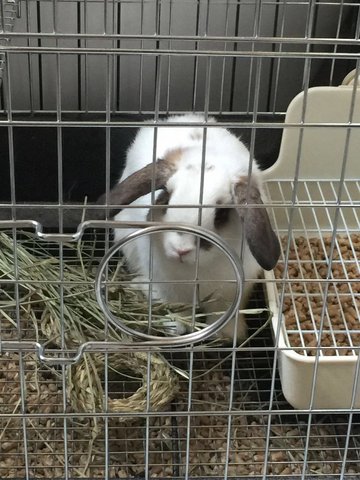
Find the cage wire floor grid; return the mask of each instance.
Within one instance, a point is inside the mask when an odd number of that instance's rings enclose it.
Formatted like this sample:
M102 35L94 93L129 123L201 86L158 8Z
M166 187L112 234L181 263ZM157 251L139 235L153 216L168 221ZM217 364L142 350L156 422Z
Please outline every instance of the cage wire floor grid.
M67 412L66 380L63 367L48 368L38 363L33 353L8 353L0 356L0 478L105 478L180 477L246 477L264 474L265 455L268 454L267 475L298 476L328 476L337 478L341 472L349 476L360 474L360 420L359 415L299 414L292 410L283 397L278 375L272 387L274 348L270 324L250 341L250 349L238 352L233 364L228 352L207 348L193 355L185 352L167 354L168 361L173 365L191 373L190 381L179 376L180 389L166 410L150 415L140 414L126 422L110 413L95 417L74 411L65 417L60 415ZM107 375L108 398L130 397L141 385L138 379L117 373L109 367ZM261 283L251 299L250 308L259 308L266 305ZM250 335L266 322L267 312L256 317L252 316L248 320ZM9 326L6 318L1 318L3 338L8 338ZM24 329L22 337L34 337L36 332ZM232 389L232 367L234 376Z

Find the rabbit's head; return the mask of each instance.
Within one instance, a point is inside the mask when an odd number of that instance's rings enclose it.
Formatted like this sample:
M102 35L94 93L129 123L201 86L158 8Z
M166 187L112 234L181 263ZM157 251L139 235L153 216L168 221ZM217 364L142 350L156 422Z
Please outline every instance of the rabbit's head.
M248 161L243 163L230 159L214 157L207 151L205 164L201 161L202 155L198 149L188 148L171 150L154 164L150 164L131 175L112 189L109 196L109 204L126 205L153 190L158 192L154 197L154 207L149 209L147 219L151 221L182 224L199 225L218 234L225 239L233 239L240 235L239 224L244 230L244 235L251 252L260 266L267 270L274 268L280 255L279 241L272 229L267 212L262 202L257 167L254 167L250 181L248 177ZM211 244L204 240L199 240L194 235L174 232L166 232L161 235L165 256L179 262L194 263L198 247L203 257L210 257L214 249ZM119 209L111 213L116 214Z

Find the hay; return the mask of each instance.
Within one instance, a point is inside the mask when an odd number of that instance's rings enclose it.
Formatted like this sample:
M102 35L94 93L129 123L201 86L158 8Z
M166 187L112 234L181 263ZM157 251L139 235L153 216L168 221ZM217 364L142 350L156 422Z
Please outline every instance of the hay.
M1 296L0 318L8 323L8 328L2 327L3 339L17 337L17 325L14 313L18 307L22 326L30 323L30 327L24 330L25 339L29 339L29 332L33 326L30 338L48 346L64 350L76 348L88 341L103 341L128 342L132 340L108 324L105 334L104 318L93 292L94 274L93 259L78 248L74 259L61 262L46 252L39 241L32 239L33 245L26 247L1 231L0 236L0 278L4 286ZM109 411L113 412L132 413L145 412L149 407L154 411L161 409L171 401L178 390L178 378L164 358L159 354L152 353L149 361L147 353L141 352L119 353L107 356L108 367L120 374L135 376L141 385L133 394L126 398L105 398L102 380L105 369L104 354L84 355L79 363L66 368L68 398L73 411L88 413ZM123 322L132 326L147 327L148 305L133 289L119 287L113 293L108 303L115 309L121 308ZM161 323L170 313L169 306L157 305L154 309L156 328L161 330ZM115 273L121 273L125 279L129 277L120 265ZM11 284L18 278L18 290ZM148 365L150 365L150 384L148 385ZM25 239L31 239L30 234L25 234ZM15 244L17 253L14 258ZM59 288L61 280L61 295Z
M69 478L128 478L142 478L147 465L149 478L185 478L187 470L192 478L224 477L226 470L229 478L263 476L268 422L267 402L259 402L259 386L250 377L236 384L232 396L228 364L225 369L212 368L207 373L208 367L217 364L218 358L195 359L194 370L196 380L192 381L191 408L189 412L189 383L180 378L180 390L174 403L176 410L173 414L157 415L148 419L149 428L147 432L144 424L117 423L114 417L108 416L108 430L103 419L90 452L86 429L78 417L72 422L68 421L65 438L64 420L51 415L61 410L61 382L56 383L45 374L44 367L28 354L25 359L26 381L28 388L27 409L29 413L49 413L47 417L30 419L27 428L26 444L30 478L65 478L65 460L69 462ZM304 463L305 442L309 435L309 442L306 475L340 475L348 425L348 420L324 415L320 418L313 418L309 433L307 417L300 415L290 417L273 411L271 417L271 429L269 441L267 476L276 475L301 476ZM0 433L0 478L25 478L24 453L25 444L21 418L13 416L9 419L4 419ZM20 397L20 385L17 381L20 367L18 354L10 354L4 362L3 371L0 357L0 380L3 373L7 385L0 383L0 396L9 407L7 411L12 414L21 412ZM358 425L355 421L346 461L345 474L360 475L360 466L358 460ZM233 404L233 413L230 427L227 411L231 397ZM145 458L145 438L148 438L148 464ZM104 448L108 440L108 457ZM106 470L106 458L110 462ZM208 410L216 415L207 415ZM252 410L244 415L246 409ZM182 416L180 412L190 414ZM67 438L67 449L64 442Z
M12 353L0 356L0 413L6 415L0 421L0 478L9 478L61 478L67 475L72 478L140 478L147 467L149 477L215 477L264 476L264 457L268 454L268 475L301 475L304 465L305 440L309 434L308 420L302 416L290 417L268 411L269 394L266 383L262 386L241 371L253 368L253 358L240 358L239 381L232 389L231 358L222 356L194 358L190 383L186 375L178 376L161 355L135 352L131 354L85 354L79 363L62 371L40 364L34 352L24 354ZM121 334L109 325L106 336L102 316L93 294L92 282L94 277L92 255L83 252L64 262L63 277L65 311L60 311L58 286L60 271L59 261L47 254L37 242L34 248L17 243L21 330L20 340L39 340L50 347L76 348L81 342L88 340L124 340ZM341 419L337 426L331 417L323 417L311 425L306 474L340 475L342 469L343 455L348 423ZM14 242L10 237L0 234L0 281L4 280L0 311L2 340L17 339L16 292L7 281L14 277ZM118 304L126 311L121 320L147 328L147 306L134 291L120 287L111 294L110 303L119 311ZM136 380L137 390L126 397L109 392L106 399L102 382L106 380L105 372L114 372L114 378L127 376L131 381ZM344 473L359 475L360 469L357 454L359 437L355 431L349 447ZM152 416L140 415L137 423L124 421L129 415L117 417L107 414L115 411L129 414L160 410L175 396L174 413ZM158 321L157 327L161 332L163 319L176 314L167 305L156 305L155 310ZM64 396L70 402L68 412L75 414L64 419L55 415L64 412ZM271 412L271 428L268 450L266 446L269 415ZM231 403L233 407L230 425L226 413ZM98 421L86 414L100 411ZM260 383L269 378L259 369ZM15 415L24 413L21 402L26 405L27 418ZM24 378L25 392L23 392L20 378ZM146 375L150 365L150 384ZM61 312L66 322L60 324ZM28 474L25 466L25 457L28 461ZM23 430L26 421L26 438Z

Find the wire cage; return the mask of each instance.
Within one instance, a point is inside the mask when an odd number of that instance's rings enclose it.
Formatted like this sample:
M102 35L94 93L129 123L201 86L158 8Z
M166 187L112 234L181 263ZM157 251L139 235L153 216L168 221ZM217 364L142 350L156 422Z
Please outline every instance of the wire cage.
M134 478L358 478L360 471L359 373L360 317L359 218L360 192L358 159L360 18L358 1L332 0L1 0L0 5L0 422L0 477L17 479ZM250 174L255 158L265 180L263 200L283 250L275 270L251 279L242 272L243 250L235 252L224 239L198 224L164 226L196 235L198 255L201 239L213 244L233 266L234 277L226 281L236 286L232 308L220 313L216 323L207 325L195 294L190 313L192 333L174 336L173 324L184 313L184 305L148 300L133 286L133 277L114 239L113 229L123 227L111 214L110 190L119 180L129 148L139 127L153 128L155 146L160 126L167 115L201 113L196 125L201 131L204 165L207 133L216 125L229 129L249 150ZM249 337L242 343L222 341L218 333L229 317L235 316L246 284L255 284L245 309ZM159 232L157 222L131 223L138 236ZM215 205L187 205L204 212ZM149 291L156 285L151 276L145 283ZM190 127L180 116L179 127ZM248 200L242 207L247 211L253 206ZM204 190L204 176L197 188ZM105 193L105 202L95 203ZM151 155L156 160L156 145Z

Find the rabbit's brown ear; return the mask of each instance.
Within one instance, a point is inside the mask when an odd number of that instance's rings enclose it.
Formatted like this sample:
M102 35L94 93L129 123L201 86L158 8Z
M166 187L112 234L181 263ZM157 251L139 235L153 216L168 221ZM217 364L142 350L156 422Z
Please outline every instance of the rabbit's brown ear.
M152 188L156 190L162 188L170 177L175 171L175 162L168 158L163 159L159 159L155 164L151 163L134 173L121 182L114 186L109 193L108 200L108 205L118 205L120 206L110 210L110 216L113 217L122 209L120 205L128 205L138 198L151 192ZM106 200L105 194L98 199L97 204L105 204Z
M280 245L277 236L273 230L265 207L260 207L252 208L251 205L263 205L259 188L253 180L249 182L247 178L243 176L235 185L235 196L237 205L236 209L239 215L244 221L245 237L251 252L261 267L266 270L270 270L274 268L280 256Z

